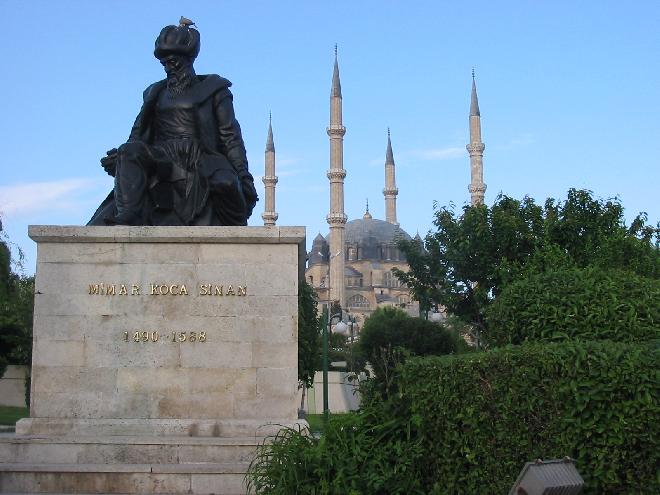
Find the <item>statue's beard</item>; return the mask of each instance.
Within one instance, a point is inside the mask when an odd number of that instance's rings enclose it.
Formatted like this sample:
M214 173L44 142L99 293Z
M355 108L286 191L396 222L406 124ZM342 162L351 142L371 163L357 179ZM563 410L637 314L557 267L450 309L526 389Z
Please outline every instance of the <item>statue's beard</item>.
M173 72L167 75L167 87L170 92L172 96L177 96L184 92L188 88L192 85L195 75L194 71L188 70L178 72Z

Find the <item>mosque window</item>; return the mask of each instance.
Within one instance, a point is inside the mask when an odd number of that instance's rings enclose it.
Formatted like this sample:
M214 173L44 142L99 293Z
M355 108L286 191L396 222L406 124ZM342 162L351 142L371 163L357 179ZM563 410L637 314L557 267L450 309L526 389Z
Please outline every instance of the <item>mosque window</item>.
M359 294L356 294L348 299L348 306L354 308L368 308L369 306L369 301L363 296Z
M392 273L392 272L388 271L383 274L383 285L387 287L400 287L401 283L397 277Z
M313 276L310 275L309 278L308 283L309 281L309 284L313 286Z

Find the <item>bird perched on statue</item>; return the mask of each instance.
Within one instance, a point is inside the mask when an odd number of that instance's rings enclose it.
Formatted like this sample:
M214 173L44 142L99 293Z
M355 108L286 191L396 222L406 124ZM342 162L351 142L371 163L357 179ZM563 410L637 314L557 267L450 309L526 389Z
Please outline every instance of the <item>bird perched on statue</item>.
M186 27L195 26L195 23L191 20L185 17L181 16L179 21L179 25L183 27Z

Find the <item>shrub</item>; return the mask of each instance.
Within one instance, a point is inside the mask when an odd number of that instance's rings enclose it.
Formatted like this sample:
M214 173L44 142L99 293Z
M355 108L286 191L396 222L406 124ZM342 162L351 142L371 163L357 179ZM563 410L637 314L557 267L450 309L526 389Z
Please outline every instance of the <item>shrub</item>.
M393 307L378 308L366 321L360 335L358 352L362 358L370 363L373 369L376 380L388 395L394 379L396 366L405 361L406 357L412 355L418 356L450 354L464 348L465 344L456 334L437 324L424 319L411 317L401 310Z
M540 458L548 459L569 456L576 459L577 468L586 482L584 494L660 494L660 482L657 477L658 453L660 379L659 366L660 351L656 346L602 342L567 341L560 344L530 343L466 355L410 359L403 367L399 384L402 400L410 405L413 422L419 425L419 434L426 454L420 472L429 494L480 494L507 493L525 462Z
M606 339L623 342L639 342L660 338L660 280L641 277L629 272L615 270L607 271L598 267L580 268L564 266L539 273L529 273L506 287L487 311L489 333L488 340L492 345L519 344L527 340L553 341L577 338L588 340Z
M248 485L256 495L323 495L332 494L353 495L385 493L390 494L420 495L428 493L422 488L418 468L424 454L411 424L402 419L406 415L385 417L385 408L381 409L344 414L331 417L321 438L310 437L306 431L284 429L260 446L247 474Z

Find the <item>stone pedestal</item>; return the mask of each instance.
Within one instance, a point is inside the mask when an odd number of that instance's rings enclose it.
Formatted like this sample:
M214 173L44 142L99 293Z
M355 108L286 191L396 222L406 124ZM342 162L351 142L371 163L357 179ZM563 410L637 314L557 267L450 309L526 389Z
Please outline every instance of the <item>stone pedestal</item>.
M16 437L0 442L0 491L87 493L244 493L241 482L253 447L265 436L297 421L297 289L304 265L304 227L75 227L31 226L29 234L38 244L32 374L31 417L17 422ZM223 476L230 483L223 489L218 484Z

